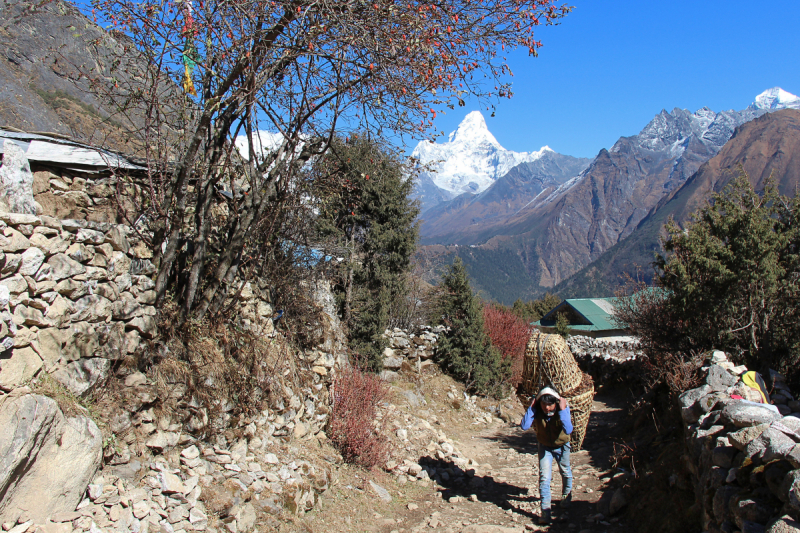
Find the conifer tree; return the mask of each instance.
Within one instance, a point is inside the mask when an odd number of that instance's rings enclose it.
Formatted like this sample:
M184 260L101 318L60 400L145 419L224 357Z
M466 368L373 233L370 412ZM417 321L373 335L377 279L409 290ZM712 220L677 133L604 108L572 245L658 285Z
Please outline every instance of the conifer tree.
M466 270L460 258L456 258L453 264L444 275L436 313L440 320L449 330L439 338L437 349L438 362L458 379L464 381L469 389L484 393L501 393L504 381L510 376L510 361L504 361L499 351L492 345L484 330L484 323L481 302L472 292Z
M684 229L671 219L666 226L668 237L663 243L667 254L656 260L658 290L643 290L621 301L618 309L619 321L629 326L651 351L688 354L714 348L732 353L735 359L761 371L768 366L799 378L796 366L800 353L800 228L800 198L790 199L779 194L771 178L761 194L754 190L744 170L740 169L741 174L695 214L693 221Z
M381 355L387 343L382 335L389 321L389 311L393 300L407 297L406 275L410 269L410 259L416 247L418 206L409 197L414 183L404 175L401 160L387 148L363 136L354 135L346 140L338 139L333 142L331 152L320 163L328 173L336 176L336 190L331 189L322 193L329 195L320 214L320 232L344 250L345 261L339 272L338 292L344 320L348 327L351 348L365 359L366 366L376 371L380 369Z

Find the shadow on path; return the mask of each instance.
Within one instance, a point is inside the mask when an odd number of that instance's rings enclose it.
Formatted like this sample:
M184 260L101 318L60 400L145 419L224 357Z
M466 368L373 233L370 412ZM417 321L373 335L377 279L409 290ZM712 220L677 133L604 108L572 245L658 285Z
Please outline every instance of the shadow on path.
M623 395L619 394L601 392L595 396L586 436L583 443L583 448L589 455L589 461L597 469L607 470L611 466L610 459L614 452L614 441L617 425L625 415L628 405ZM518 427L505 429L492 436L484 437L485 440L497 442L502 449L513 449L519 453L526 453L536 456L538 452L536 438L533 430L524 431Z

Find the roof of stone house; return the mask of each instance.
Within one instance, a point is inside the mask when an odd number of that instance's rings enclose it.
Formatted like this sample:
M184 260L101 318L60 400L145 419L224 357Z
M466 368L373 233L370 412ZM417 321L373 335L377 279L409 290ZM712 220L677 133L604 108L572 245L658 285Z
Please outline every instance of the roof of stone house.
M30 133L0 128L0 154L5 153L5 143L11 142L20 147L29 161L60 166L85 172L90 169L119 169L145 171L146 167L137 164L130 159L107 150L77 142L69 139L65 136L52 134Z

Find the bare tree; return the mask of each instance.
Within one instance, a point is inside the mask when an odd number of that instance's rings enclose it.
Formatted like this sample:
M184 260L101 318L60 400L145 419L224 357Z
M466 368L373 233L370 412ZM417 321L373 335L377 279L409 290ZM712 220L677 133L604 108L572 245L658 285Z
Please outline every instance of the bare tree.
M525 46L533 56L540 44L534 37L534 28L541 24L554 24L571 9L553 6L553 0L418 1L370 0L269 1L265 0L94 0L97 13L120 33L120 59L112 71L94 73L95 87L118 103L119 110L136 114L142 126L135 132L151 169L149 213L157 247L158 274L156 288L161 301L175 276L183 278L180 297L184 315L202 316L219 308L237 274L251 231L263 217L278 193L277 183L291 178L308 159L326 150L335 131L366 131L375 134L422 134L432 128L435 116L445 107L453 108L468 93L483 98L511 96L503 50ZM214 196L222 189L232 193L226 225L214 229L226 237L214 251L208 245ZM240 135L247 159L238 158L233 144ZM187 258L185 267L178 261L182 249Z

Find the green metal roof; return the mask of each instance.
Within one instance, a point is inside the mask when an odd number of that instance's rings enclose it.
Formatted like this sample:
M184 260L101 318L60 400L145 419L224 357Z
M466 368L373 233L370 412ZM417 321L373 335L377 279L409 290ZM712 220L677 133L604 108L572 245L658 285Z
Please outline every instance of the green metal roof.
M535 326L554 326L556 317L560 313L565 311L567 307L584 320L587 324L570 324L570 328L575 330L592 331L615 330L623 329L615 323L613 316L615 298L583 298L579 299L568 299L562 302L538 321L531 323Z

